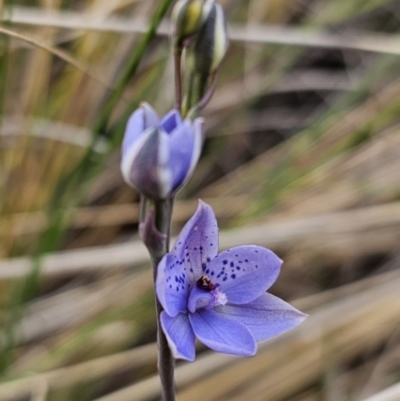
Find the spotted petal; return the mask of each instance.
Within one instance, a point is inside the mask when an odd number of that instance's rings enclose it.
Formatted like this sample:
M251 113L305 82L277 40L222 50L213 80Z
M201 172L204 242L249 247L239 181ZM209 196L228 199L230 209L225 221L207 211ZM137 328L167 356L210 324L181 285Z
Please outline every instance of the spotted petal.
M266 293L252 302L241 305L227 305L215 308L216 311L226 317L233 319L242 323L248 328L253 335L256 341L261 341L266 340L281 334L293 328L303 322L307 316L279 298L271 294Z
M203 274L203 270L207 265L218 253L218 227L214 212L210 206L199 200L199 206L195 213L184 227L176 241L172 253L179 263L184 266L185 271L189 276L189 280L193 285Z
M187 305L190 288L190 283L188 279L188 276L184 269L184 265L180 263L174 254L166 254L159 264L157 269L156 292L157 296L165 311L170 317L174 317L183 312L187 312Z
M185 314L180 314L173 318L169 316L164 312L162 312L160 318L162 328L174 357L178 359L184 359L190 361L194 361L195 357L195 337L187 315Z
M275 281L279 274L282 261L272 252L265 248L257 246L241 246L226 250L213 259L204 272L210 276L212 282L217 285L226 295L228 299L228 303L239 304L245 304L253 301L262 295Z
M256 354L257 346L253 336L249 330L241 323L235 320L230 319L223 316L213 310L198 310L196 313L188 315L194 332L199 340L207 346L215 351L239 356L252 356Z

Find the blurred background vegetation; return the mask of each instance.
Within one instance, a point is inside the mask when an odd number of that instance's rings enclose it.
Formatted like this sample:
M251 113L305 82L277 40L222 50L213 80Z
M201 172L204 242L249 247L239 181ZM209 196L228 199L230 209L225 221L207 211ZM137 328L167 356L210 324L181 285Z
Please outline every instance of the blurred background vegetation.
M179 401L367 401L399 401L400 395L400 305L400 0L222 0L231 28L231 45L220 72L216 94L205 112L207 137L201 162L188 186L179 194L174 217L175 235L193 212L200 197L214 206L221 226L221 248L250 243L271 247L285 260L283 272L271 291L312 315L299 329L260 345L259 355L249 360L214 354L199 347L199 359L193 364L178 363L177 377ZM127 116L145 99L162 114L172 107L174 90L168 19L173 0L4 0L0 2L0 252L0 400L65 401L159 401L158 380L155 374L155 320L150 269L146 252L137 237L138 195L123 183L119 169L119 148Z

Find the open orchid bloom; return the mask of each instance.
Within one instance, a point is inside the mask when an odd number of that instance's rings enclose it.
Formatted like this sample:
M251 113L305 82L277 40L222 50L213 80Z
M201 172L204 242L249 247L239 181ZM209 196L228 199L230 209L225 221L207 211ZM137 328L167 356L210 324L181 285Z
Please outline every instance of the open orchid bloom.
M167 254L159 264L156 286L157 296L164 309L161 315L161 325L175 358L179 358L193 361L195 357L195 337L214 351L241 356L253 356L258 348L256 342L266 340L283 333L301 323L307 316L280 299L266 292L278 277L282 261L270 250L257 246L241 246L229 249L218 254L218 229L214 212L210 206L201 201L197 211L182 230L171 253Z
M133 113L128 122L122 147L122 154L121 169L124 179L128 185L135 187L142 193L148 197L156 200L165 199L175 194L187 181L193 172L201 153L203 134L203 119L192 120L182 120L178 110L173 110L160 120L157 114L150 105L143 103L140 108Z

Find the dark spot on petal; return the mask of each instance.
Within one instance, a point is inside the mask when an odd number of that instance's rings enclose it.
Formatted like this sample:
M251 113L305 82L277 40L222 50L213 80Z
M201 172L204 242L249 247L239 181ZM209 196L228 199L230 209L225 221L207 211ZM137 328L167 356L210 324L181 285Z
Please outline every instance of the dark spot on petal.
M224 260L223 263L225 265L229 262L226 260Z
M232 261L230 264L231 267L234 267L234 263Z
M235 279L236 277L235 273L234 275L233 273L231 276L232 279Z

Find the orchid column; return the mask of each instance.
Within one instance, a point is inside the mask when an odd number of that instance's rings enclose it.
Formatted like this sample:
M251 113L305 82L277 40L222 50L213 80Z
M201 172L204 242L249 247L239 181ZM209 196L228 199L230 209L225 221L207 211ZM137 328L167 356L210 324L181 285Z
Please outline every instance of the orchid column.
M154 283L157 283L157 268L163 258L169 251L169 239L172 213L175 194L183 187L192 174L200 157L203 139L203 120L197 116L210 100L214 90L216 74L227 49L228 43L225 19L221 6L213 0L178 0L172 14L175 70L175 108L161 119L151 106L145 103L131 116L128 122L122 148L121 170L125 181L141 193L140 235L150 254L154 275ZM160 322L163 311L163 306L156 296L156 305L158 328L158 367L162 385L163 401L175 401L174 372L174 359ZM185 60L185 67L182 72L183 56ZM182 100L184 104L182 111Z

